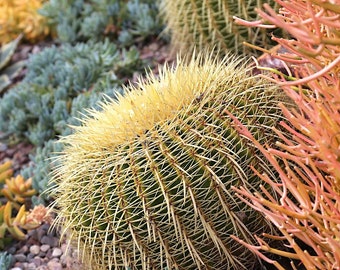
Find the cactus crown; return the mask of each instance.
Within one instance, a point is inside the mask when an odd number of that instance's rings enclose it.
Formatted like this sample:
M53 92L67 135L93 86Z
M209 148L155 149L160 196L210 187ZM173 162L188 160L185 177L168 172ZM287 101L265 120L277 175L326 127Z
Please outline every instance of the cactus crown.
M125 95L121 95L117 99L101 104L104 112L94 111L90 114L91 119L86 120L86 125L79 128L82 134L90 140L79 142L82 148L89 150L97 146L110 148L124 143L137 136L145 136L145 131L151 129L156 124L164 123L176 115L182 110L186 108L190 111L190 106L201 99L208 99L218 91L224 91L224 86L229 80L242 81L247 75L244 73L233 74L235 68L241 60L231 59L226 69L225 62L215 62L211 59L203 64L194 59L187 65L179 63L175 69L164 66L159 75L158 79L151 73L144 82L140 81L137 86L133 86L125 87ZM94 130L102 130L105 138L92 134ZM246 79L244 84L253 83L252 81L246 82ZM71 137L77 140L78 135ZM192 73L197 68L197 74ZM66 140L71 141L70 136Z
M145 82L141 82L124 96L119 97L118 102L104 102L102 112L92 111L81 127L76 127L75 133L62 139L66 146L63 154L59 157L61 165L55 171L56 188L53 194L60 213L55 221L71 232L71 239L77 242L93 269L114 269L128 267L135 269L162 269L166 268L197 269L205 267L215 269L245 269L257 263L257 259L230 238L231 233L237 235L248 242L253 242L252 234L269 228L259 213L249 209L231 194L230 186L243 184L250 188L259 184L259 178L254 176L249 166L264 167L256 149L236 132L226 110L237 116L254 134L260 141L270 143L272 133L271 129L280 120L280 111L276 104L284 99L283 94L277 91L276 87L265 82L258 77L253 77L240 59L228 57L222 61L202 57L186 64L179 59L175 70L165 66L158 79L151 75Z

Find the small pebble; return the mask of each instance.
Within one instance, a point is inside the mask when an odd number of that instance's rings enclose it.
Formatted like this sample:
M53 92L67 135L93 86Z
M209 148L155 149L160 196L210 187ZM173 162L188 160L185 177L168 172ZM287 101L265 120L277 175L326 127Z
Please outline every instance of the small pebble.
M60 258L60 261L63 267L65 267L67 264L67 255L63 254L62 254Z
M66 254L68 250L66 249L68 249L68 245L65 243L64 242L61 246L61 250L62 250L64 254Z
M47 265L49 270L62 270L62 266L59 262L51 260L52 261L49 261Z
M32 238L35 239L37 239L38 241L37 230L32 230L30 231L29 231L27 235Z
M6 144L0 143L0 152L2 152L6 151L8 147L7 146Z
M27 253L29 249L28 246L24 245L23 247L19 249L16 253L25 254Z
M42 244L44 245L40 246L40 249L41 251L46 253L50 248L50 246L46 244Z
M17 264L16 262L14 266L20 268L21 269L25 269L28 263L24 262L17 262Z
M41 259L36 257L36 258L33 259L32 263L34 263L34 265L39 266L42 264L42 260Z
M40 250L40 247L38 245L34 245L30 247L30 253L35 255L39 254Z
M16 252L16 248L14 247L12 247L8 249L7 253L14 255Z
M54 237L46 236L46 235L42 237L41 242L42 244L46 244L52 246L50 247L54 247L58 246L59 240L58 238Z
M37 265L34 263L32 262L27 265L27 270L35 270Z
M52 253L52 257L56 258L54 257L60 257L61 256L63 252L62 251L60 248L54 248Z
M42 265L38 267L37 270L49 270L49 269L46 265Z
M40 241L40 243L42 239L46 234L46 230L45 230L40 227L36 230L36 233L38 241Z
M29 253L27 256L26 260L28 261L32 260L35 256L36 254Z
M42 258L44 258L46 256L46 252L39 252L38 256Z
M23 254L16 254L15 253L14 258L17 262L25 262L26 260L26 256Z
M48 258L52 258L52 249L49 249L47 252L45 257Z

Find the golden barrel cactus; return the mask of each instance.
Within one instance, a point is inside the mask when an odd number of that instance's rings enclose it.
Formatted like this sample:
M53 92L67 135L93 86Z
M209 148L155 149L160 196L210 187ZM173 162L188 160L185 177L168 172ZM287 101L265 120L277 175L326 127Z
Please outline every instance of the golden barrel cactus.
M151 75L137 86L131 86L127 93L116 101L108 101L102 104L103 111L92 111L91 116L85 119L83 126L77 127L74 134L63 138L65 149L58 159L61 165L54 171L54 180L57 184L53 192L58 216L56 221L70 238L70 243L76 243L90 269L247 269L259 263L257 258L229 236L236 235L247 242L253 243L253 233L269 232L270 227L260 213L253 211L231 193L231 186L245 185L251 190L261 184L260 178L253 174L250 165L260 170L268 169L256 148L236 132L228 113L235 115L247 126L260 141L270 144L277 139L273 134L272 127L276 126L282 115L277 105L279 101L285 102L285 97L277 88L258 77L250 77L250 71L240 59L227 57L221 61L214 58L199 58L188 62L179 60L175 69L165 67L157 78Z
M260 7L267 2L274 7L276 6L275 0L264 1L262 0L167 0L160 0L160 7L162 17L166 24L166 32L171 34L171 40L173 51L177 52L179 51L185 54L190 53L195 49L200 51L204 49L211 49L213 48L222 53L231 52L241 54L247 54L252 51L241 43L245 41L258 46L265 47L270 40L270 35L268 31L264 29L256 29L238 25L233 22L233 16L248 20L254 20L259 18L254 8Z

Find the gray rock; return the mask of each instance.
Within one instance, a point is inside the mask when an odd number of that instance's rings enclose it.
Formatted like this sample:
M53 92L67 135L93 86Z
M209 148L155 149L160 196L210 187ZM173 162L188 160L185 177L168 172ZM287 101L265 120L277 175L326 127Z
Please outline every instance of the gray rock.
M51 247L57 247L59 243L59 239L55 237L45 236L47 235L43 236L41 240L41 244L45 244L50 246Z
M66 251L69 251L69 248L67 244L65 243L64 242L61 246L61 250L62 250L64 254L69 253Z
M21 269L26 269L26 268L28 264L27 262L18 262L16 263L15 263L14 267L17 267Z
M29 231L27 235L32 238L36 240L40 240L38 239L37 230L32 230L30 231Z
M36 257L32 260L31 264L32 263L34 263L35 266L40 266L42 264L42 260L40 258Z
M40 249L41 251L46 253L50 248L50 245L44 244L41 246L40 245Z
M31 253L30 252L27 256L27 261L29 261L33 259L36 255Z
M30 248L30 253L35 255L39 254L40 250L40 246L36 245L32 245Z
M38 257L44 258L46 256L46 252L39 252Z
M35 270L37 267L37 265L33 262L29 263L27 266L27 270Z
M10 247L12 248L9 248L7 252L10 254L14 255L16 252L16 248L14 247Z
M15 253L14 258L16 262L25 262L27 258L26 257L24 254L16 254Z
M64 254L62 254L60 258L60 261L63 267L66 267L67 263L67 260L68 256Z
M46 230L45 230L40 227L36 230L37 238L37 240L41 242L43 237L46 235Z
M28 246L25 245L17 251L18 255L19 253L22 254L26 254L27 253L29 249Z
M35 270L49 270L48 266L46 265L42 265L36 268L38 269Z
M63 253L61 249L59 248L54 248L52 253L52 257L55 258L56 257L60 257Z
M50 249L49 249L46 254L45 258L47 259L51 259L52 257L52 251L54 250Z
M53 260L49 261L47 265L49 270L62 270L62 267L61 263Z

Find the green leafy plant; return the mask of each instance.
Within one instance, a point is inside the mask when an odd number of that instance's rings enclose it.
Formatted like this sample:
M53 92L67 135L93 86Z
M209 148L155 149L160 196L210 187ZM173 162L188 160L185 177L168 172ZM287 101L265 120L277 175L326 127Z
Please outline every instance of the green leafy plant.
M10 142L14 143L19 140L26 140L38 147L31 157L34 162L20 172L26 177L33 179L33 185L40 195L47 189L50 167L49 158L53 156L52 152L54 148L50 146L57 136L71 134L70 125L79 125L83 116L87 114L86 108L99 108L96 104L107 96L114 98L117 93L121 93L123 89L119 85L135 72L142 71L144 64L139 57L138 51L134 48L120 50L112 43L107 41L97 43L93 42L79 43L74 46L66 44L58 48L54 47L48 48L39 53L29 57L27 73L23 81L14 87L0 99L0 130L6 134ZM34 197L36 203L43 202Z
M102 103L103 111L92 111L82 126L76 127L74 134L65 137L60 141L66 145L63 152L58 158L59 166L55 168L53 181L57 183L52 191L58 215L55 222L65 229L63 233L71 236L68 241L76 243L86 263L92 269L115 269L119 268L148 269L198 269L202 268L225 269L248 269L260 263L250 251L231 239L229 235L236 234L246 242L253 243L253 233L272 232L266 221L259 212L253 211L231 193L231 185L246 185L250 191L263 182L250 169L250 165L264 171L270 171L259 152L249 140L243 138L232 125L226 110L230 110L241 118L244 123L262 143L272 144L277 138L271 130L282 117L276 103L280 101L288 104L284 94L273 85L250 75L250 70L240 59L228 57L221 61L211 57L193 60L187 65L180 58L175 69L165 67L157 79L151 74L135 88L131 86L123 97Z
M102 96L101 92L103 82L109 86L113 86L120 82L116 74L122 73L120 78L141 69L141 63L137 53L122 54L113 43L107 41L98 43L90 42L85 44L81 43L73 46L66 44L59 48L55 47L45 49L41 53L30 56L27 73L23 81L4 95L0 102L0 130L10 136L15 136L15 139L25 139L37 146L43 146L44 142L54 138L62 133L70 116L77 113L72 110L72 104L74 99L81 95L86 96L85 100L97 95ZM130 66L121 72L122 62L128 61ZM113 97L115 89L112 89L110 94L108 90L106 93ZM124 59L125 55L131 59ZM131 48L131 52L136 50Z
M40 12L45 16L56 29L58 37L62 42L71 42L84 41L90 39L102 40L106 35L119 42L125 46L133 43L135 38L142 40L150 36L159 34L161 28L161 24L158 15L157 8L155 1L147 0L133 0L129 1L119 0L92 0L88 1L80 0L63 0L61 1L51 0L45 4Z
M3 270L9 269L13 262L13 258L11 254L9 254L6 252L0 252L0 269L5 269Z
M297 109L293 110L281 105L284 114L289 121L281 124L293 136L289 139L278 131L278 135L283 139L276 150L262 145L235 119L240 132L259 148L280 175L281 182L277 183L270 175L261 175L261 178L274 188L278 197L269 196L267 189L263 187L255 193L251 193L241 188L236 189L241 197L251 206L264 214L281 232L280 241L285 243L289 250L281 250L269 244L263 238L257 237L260 246L244 245L281 270L287 269L278 262L267 257L268 252L281 255L295 261L292 265L293 269L336 269L340 267L339 251L340 247L340 187L339 183L340 175L340 142L339 138L340 130L340 64L340 20L340 9L338 3L331 1L308 0L304 1L291 0L287 2L279 2L282 7L278 15L268 5L264 5L265 11L258 11L263 20L255 23L240 22L243 24L268 28L268 23L284 29L292 35L292 40L273 38L285 49L280 51L269 51L274 59L283 61L286 68L285 74L271 66L261 68L272 72L265 77L278 84L297 105ZM278 165L279 160L283 161L284 167Z
M161 0L161 12L166 23L166 29L171 36L172 46L175 52L179 51L184 54L191 54L194 50L211 49L215 49L223 54L229 52L249 54L252 51L247 47L243 46L242 42L247 41L265 47L270 41L270 34L264 29L252 29L242 26L237 25L233 23L233 16L237 16L249 20L259 18L254 8L262 6L265 1L249 0L242 1L226 0L211 0L205 1L199 0L195 1L189 0ZM275 7L275 0L270 0L268 3Z
M22 37L21 35L14 40L8 43L1 46L0 55L0 95L12 84L12 80L17 76L24 66L25 65L25 61L19 61L14 64L10 65L11 59Z

